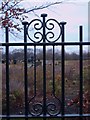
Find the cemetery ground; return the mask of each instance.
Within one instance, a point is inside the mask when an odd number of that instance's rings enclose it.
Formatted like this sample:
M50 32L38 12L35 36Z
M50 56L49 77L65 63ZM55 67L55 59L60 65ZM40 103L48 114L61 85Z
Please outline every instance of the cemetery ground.
M79 90L80 84L79 86L80 75L79 60L69 60L65 61L65 113L68 114L76 114L78 113L79 105ZM23 115L25 111L24 110L24 100L25 102L24 93L24 63L18 63L16 64L10 64L9 67L9 76L10 82L9 84L10 88L10 92L9 96L10 100L10 114L19 114ZM30 65L28 65L27 73L28 79L28 102L30 102L30 101L34 95L35 79L36 81L36 96L34 100L32 100L32 104L34 102L38 102L42 103L43 95L43 68L42 64L39 64L36 68L36 75L34 74L35 70L34 66L30 67ZM90 113L90 99L89 84L90 76L89 78L90 70L90 60L83 60L83 97L84 95L83 102L83 113ZM55 103L56 102L57 102L54 96L52 91L53 89L53 65L49 63L49 64L46 65L46 97L47 101L51 101L52 97ZM55 84L55 96L61 100L61 87L62 89L61 82L61 61L56 61L58 62L55 62L54 76ZM4 64L2 64L2 91L3 95L2 100L3 104L3 114L6 114L6 75L5 77L6 71L6 65ZM57 120L57 118L52 118L52 120ZM51 120L51 118L47 118L47 120ZM72 117L72 120L76 120L78 119L73 119ZM67 117L65 120L69 120L68 119ZM31 120L35 120L37 119L33 119ZM42 120L42 119L43 118L39 119Z

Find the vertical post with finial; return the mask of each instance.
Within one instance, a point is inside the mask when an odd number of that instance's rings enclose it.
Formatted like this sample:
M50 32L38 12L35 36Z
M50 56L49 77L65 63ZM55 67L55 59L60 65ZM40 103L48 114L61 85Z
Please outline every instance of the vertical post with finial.
M43 19L42 26L43 24L43 44L44 42L43 47L43 116L45 116L46 116L46 49L45 42L46 36L45 31L46 33L45 28L46 26L45 19L47 16L47 14L41 14L41 16ZM46 118L44 117L44 120L46 120Z

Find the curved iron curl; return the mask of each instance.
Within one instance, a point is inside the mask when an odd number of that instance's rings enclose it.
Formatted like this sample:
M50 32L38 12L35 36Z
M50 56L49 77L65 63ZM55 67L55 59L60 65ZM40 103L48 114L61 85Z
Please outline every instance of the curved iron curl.
M34 29L38 31L38 30L41 30L43 26L42 24L43 24L42 21L40 19L35 19L33 20L28 24L28 26L27 26L27 35L28 35L28 37L32 42L37 43L41 42L43 38L43 36L41 32L35 32L34 35L33 35L35 39L38 39L38 41L35 41L34 39L31 38L31 36L29 35L29 31L28 30L29 30L29 28L32 23L34 23L36 21L40 23L36 23L34 24ZM37 37L38 34L40 35L40 37ZM41 37L41 38L40 38Z
M56 104L53 102L48 103L47 106L47 114L49 114L51 116L56 116L60 114L61 110L60 107L61 109L61 101L57 99L58 100L60 105L59 109L58 109Z
M60 99L56 96L55 91L52 91L52 94L55 99L59 102L59 110L57 114L56 112L56 117L59 113L60 115L61 109L61 105L62 103Z
M63 31L62 30L62 26L61 25L57 20L53 19L48 19L46 22L46 26L47 30L53 30L55 26L54 23L49 23L49 26L52 26L50 27L47 26L48 22L53 21L58 24L59 28L60 31L58 36L55 40L51 41L49 39L54 38L55 35L56 34L51 31L46 33L46 39L47 41L53 43L51 42L56 42L61 36ZM51 38L50 36L48 40L47 36L50 34L52 34Z
M34 93L35 95L30 99L28 103L29 109L29 114L31 114L33 116L40 116L42 114L43 110L43 105L39 102L37 103L36 101L36 103L32 101L35 99L36 95L36 93Z
M40 116L42 114L43 110L43 105L40 103L34 103L36 104L32 104L29 111L32 116Z

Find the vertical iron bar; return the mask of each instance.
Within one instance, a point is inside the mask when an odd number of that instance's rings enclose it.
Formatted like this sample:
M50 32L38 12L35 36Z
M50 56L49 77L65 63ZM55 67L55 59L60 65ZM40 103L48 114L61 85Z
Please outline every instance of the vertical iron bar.
M44 44L43 46L43 110L44 120L46 120L45 115L46 117L46 45ZM44 42L45 43L46 36L45 33L45 28L46 26L45 21L45 17L47 17L47 14L42 14L41 16L43 19L43 24L42 22L43 26L43 44Z
M26 118L24 119L28 120L28 86L27 73L27 46L25 44L24 49L24 83L25 87L24 85L25 93L25 114ZM24 27L24 43L27 43L27 24L29 23L25 22L23 23Z
M64 111L65 98L65 82L64 78L65 76L64 72L65 66L65 56L64 49L64 45L62 45L62 57L61 62L62 76L62 120L64 120L64 117L63 117L65 113L64 114L65 109ZM66 23L67 22L63 22L61 23L62 27L62 42L66 41L63 39L65 39L64 36L65 35L64 26Z
M53 94L55 97L55 56L54 51L55 53L55 48L53 44Z
M34 46L34 98L36 95L36 46Z
M84 114L83 113L83 58L82 45L80 45L80 115ZM80 42L84 41L83 40L83 33L82 30L83 32L83 27L81 25L80 28ZM81 119L82 120L82 116Z
M9 47L10 46L6 45L6 109L7 117L8 117L10 113L10 109L9 98ZM6 27L6 43L9 43L9 38L8 27ZM9 118L6 119L9 120Z

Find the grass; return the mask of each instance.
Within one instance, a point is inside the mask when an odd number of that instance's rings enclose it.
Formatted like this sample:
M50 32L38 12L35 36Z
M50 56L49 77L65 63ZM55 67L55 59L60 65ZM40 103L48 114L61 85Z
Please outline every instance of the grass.
M12 108L18 108L19 110L18 106L24 105L24 66L25 65L17 63L19 64L15 64L17 65L12 64L8 67L10 67L9 75L10 81L10 104ZM79 61L77 60L71 61L65 61L65 95L66 99L71 99L75 97L79 91ZM37 92L36 101L40 101L42 100L43 90L43 70L42 66L38 66L36 70L36 88ZM61 64L57 65L55 65L55 93L57 97L61 98ZM51 98L52 88L53 88L52 85L53 82L52 77L53 79L52 68L53 68L52 65L47 65L46 68L46 84L47 88L46 90L48 99L50 96ZM34 68L32 67L33 68L28 68L27 72L28 76L28 91L29 99L33 97L34 93L34 79L35 75L34 72ZM89 80L88 69L88 61L84 61L84 68L83 72L84 76L84 90L85 92L88 88L88 82L85 82ZM3 85L2 83L3 93L3 101L5 101L5 86L6 82L5 69L6 69L4 63L2 66L2 79ZM51 120L52 119L50 118L45 119L47 120ZM54 118L52 120L59 120L55 118ZM34 120L38 120L36 119L31 119ZM5 102L2 103L5 104ZM39 119L42 120L44 119ZM90 70L90 67L89 68ZM38 96L40 97L37 97Z

